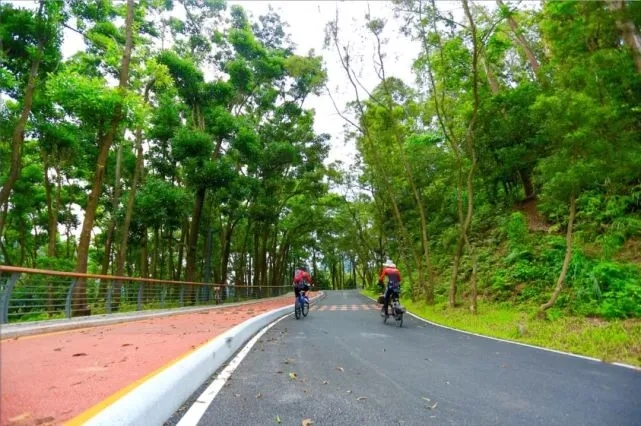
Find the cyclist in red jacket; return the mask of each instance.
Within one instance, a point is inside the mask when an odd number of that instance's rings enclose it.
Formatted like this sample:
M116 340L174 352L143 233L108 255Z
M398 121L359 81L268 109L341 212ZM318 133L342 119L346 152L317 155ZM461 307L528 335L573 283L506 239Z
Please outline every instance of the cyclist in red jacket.
M379 286L384 287L384 280L386 276L388 278L388 282L384 297L384 313L380 314L389 317L388 311L389 301L392 294L395 290L399 290L402 278L400 272L396 267L396 266L391 260L387 260L387 261L384 265L378 280Z
M307 266L300 266L296 271L294 276L293 283L295 293L295 297L298 298L301 290L308 291L311 285L313 285L312 279L311 275L307 271Z

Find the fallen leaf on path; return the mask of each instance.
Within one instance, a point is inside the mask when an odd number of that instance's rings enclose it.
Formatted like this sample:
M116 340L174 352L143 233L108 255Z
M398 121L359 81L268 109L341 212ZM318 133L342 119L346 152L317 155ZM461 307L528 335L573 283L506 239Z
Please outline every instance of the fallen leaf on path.
M313 426L314 424L314 422L310 419L305 419L301 421L301 426Z
M342 372L344 372L344 368L342 367L336 367L336 369Z
M276 417L276 422L280 424L281 422L281 420L279 416L277 414Z
M260 393L259 392L256 396L257 399L262 397L262 394Z
M324 384L328 384L328 381L327 380L323 380L322 383Z
M11 418L9 420L10 423L20 421L28 418L31 417L31 413L30 412L26 412Z
M290 379L295 380L296 380L297 376L296 373L292 372L290 372L289 375Z
M55 418L51 416L47 416L49 417L39 418L35 420L35 425L48 425L53 424L51 423L55 421Z
M132 344L130 343L124 343L126 344L122 344L121 347L132 346Z
M426 401L431 402L431 400L430 399L426 397L422 397L422 399L424 399Z
M241 395L237 393L236 392L235 396L238 397Z
M85 353L75 353L77 354L73 354L72 357L87 356L87 354Z
M347 390L346 393L351 393L352 391L351 390Z
M288 358L283 361L284 365L285 364L295 363L295 359L291 358Z
M61 351L62 349L60 346L59 348L55 348L54 351Z
M438 404L438 402L435 402L432 406L426 405L426 408L432 410L436 408Z
M360 396L362 397L358 397L357 400L360 401L368 399L366 398L368 397Z

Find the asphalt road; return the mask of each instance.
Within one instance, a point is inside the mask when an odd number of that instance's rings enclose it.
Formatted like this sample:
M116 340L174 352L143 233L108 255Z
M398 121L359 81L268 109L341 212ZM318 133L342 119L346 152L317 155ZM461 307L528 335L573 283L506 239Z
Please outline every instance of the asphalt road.
M254 347L206 411L198 425L301 425L303 420L311 419L314 425L447 425L641 425L641 373L625 368L469 335L429 325L407 315L402 329L393 323L383 324L376 304L353 291L331 292L302 321L289 316L270 329ZM336 307L353 304L357 309Z

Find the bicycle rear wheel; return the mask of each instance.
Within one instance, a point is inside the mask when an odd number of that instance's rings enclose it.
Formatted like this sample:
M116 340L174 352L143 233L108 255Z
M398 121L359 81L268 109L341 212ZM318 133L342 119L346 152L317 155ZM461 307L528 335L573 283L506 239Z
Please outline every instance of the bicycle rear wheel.
M297 320L300 319L301 315L301 310L300 305L298 301L296 301L295 306L295 317Z
M308 302L304 302L302 308L302 314L305 318L308 315L309 311L309 304Z

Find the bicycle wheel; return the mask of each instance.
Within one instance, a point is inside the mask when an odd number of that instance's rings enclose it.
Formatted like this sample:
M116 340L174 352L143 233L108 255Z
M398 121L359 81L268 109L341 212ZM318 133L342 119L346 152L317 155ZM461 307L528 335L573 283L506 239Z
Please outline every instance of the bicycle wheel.
M295 317L297 320L300 319L301 315L301 310L300 305L298 301L296 301L295 308Z
M399 327L402 327L403 325L403 314L400 314L399 325Z
M302 307L302 314L305 318L308 315L309 311L309 303L305 301Z

